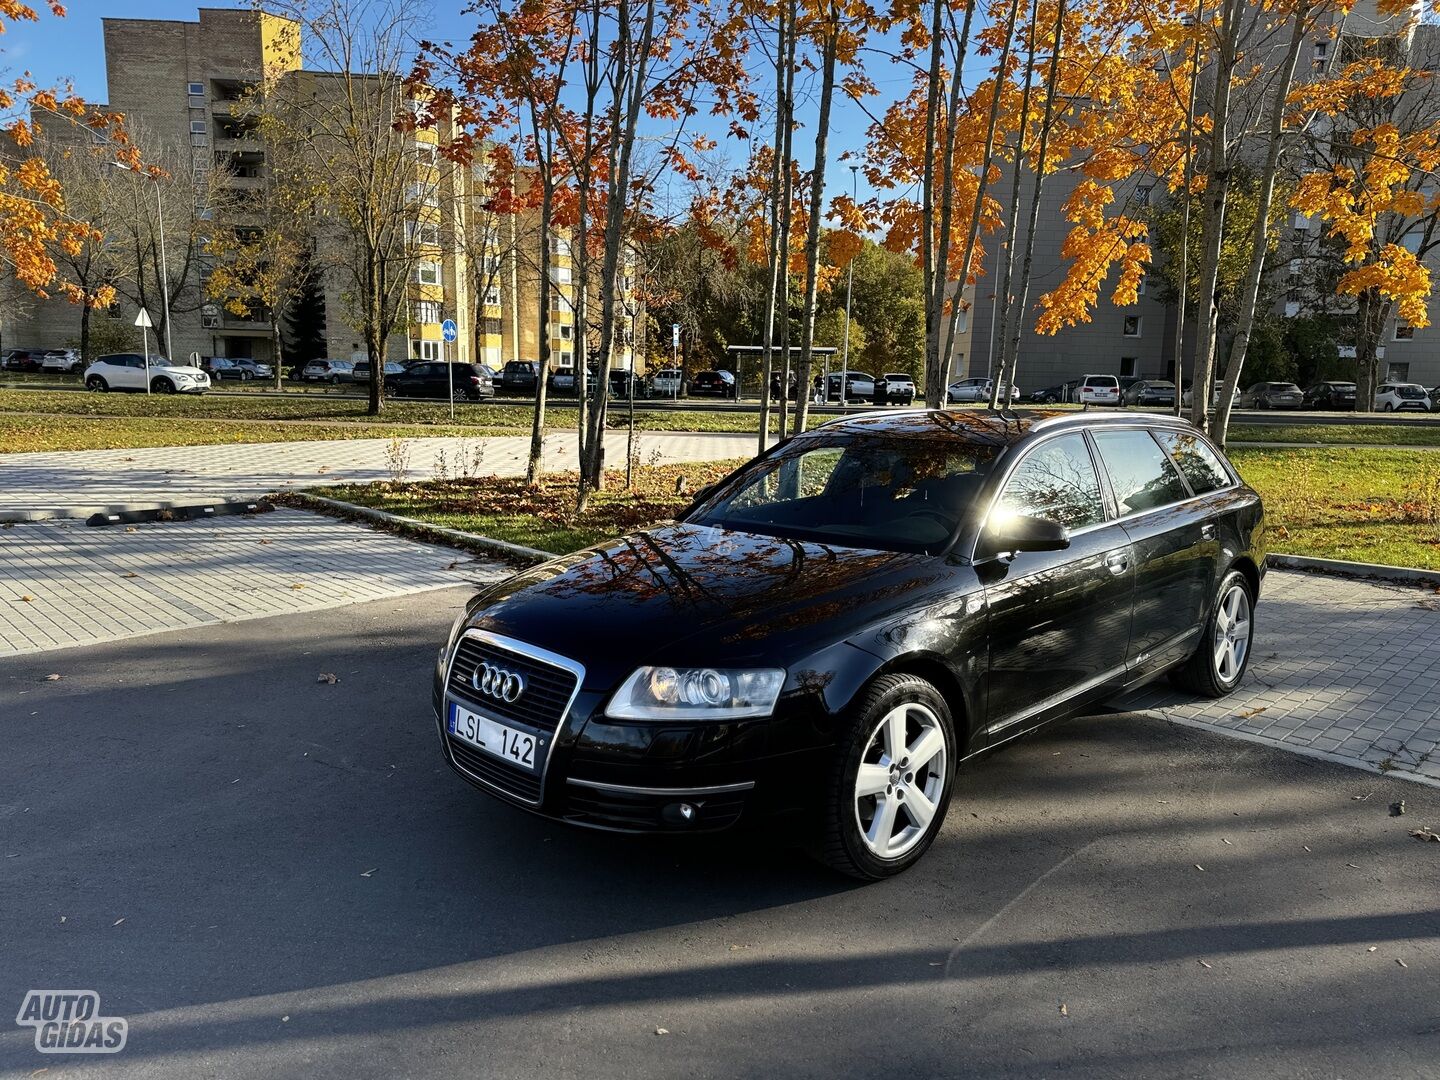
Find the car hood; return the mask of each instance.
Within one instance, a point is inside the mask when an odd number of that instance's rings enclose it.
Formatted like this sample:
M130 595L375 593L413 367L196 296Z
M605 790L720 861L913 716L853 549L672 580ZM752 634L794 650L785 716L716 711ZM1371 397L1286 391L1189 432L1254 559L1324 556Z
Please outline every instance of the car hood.
M939 557L800 542L706 526L672 524L646 530L536 566L481 594L468 625L545 648L585 664L588 685L608 689L640 664L787 665L821 647L841 641L892 612L914 606L933 590L947 587L958 570Z
M200 368L187 365L171 365L164 367L151 364L151 376L162 372L174 375L186 375L198 378L209 378L208 374Z

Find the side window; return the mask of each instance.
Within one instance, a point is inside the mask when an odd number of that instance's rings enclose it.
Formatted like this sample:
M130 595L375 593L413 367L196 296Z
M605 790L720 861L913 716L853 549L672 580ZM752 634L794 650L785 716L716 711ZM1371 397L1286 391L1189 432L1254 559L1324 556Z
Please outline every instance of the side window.
M1152 432L1168 450L1195 494L1202 494L1228 486L1231 482L1229 474L1216 454L1206 442L1195 434L1165 430Z
M1116 502L1122 515L1140 512L1164 506L1187 498L1189 494L1179 473L1149 432L1137 429L1114 431L1096 431L1092 433L1110 479Z
M1104 510L1098 478L1083 435L1073 434L1054 438L1029 452L1008 480L996 507L998 511L1046 519L1072 529L1098 523L1104 520Z

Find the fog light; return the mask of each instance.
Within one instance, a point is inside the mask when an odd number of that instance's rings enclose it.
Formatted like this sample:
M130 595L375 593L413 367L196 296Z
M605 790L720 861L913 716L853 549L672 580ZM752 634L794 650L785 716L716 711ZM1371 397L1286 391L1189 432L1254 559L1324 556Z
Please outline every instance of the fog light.
M694 824L698 818L698 808L688 803L672 803L662 807L662 819L666 824L683 826Z

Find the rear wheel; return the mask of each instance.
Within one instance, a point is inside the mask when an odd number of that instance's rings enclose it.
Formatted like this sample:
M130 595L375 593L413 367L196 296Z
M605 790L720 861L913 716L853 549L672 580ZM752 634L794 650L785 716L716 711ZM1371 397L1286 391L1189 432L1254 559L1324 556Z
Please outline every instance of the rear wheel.
M338 375L332 375L329 380L332 386L337 386L340 384L341 380Z
M169 378L161 376L153 379L150 385L152 393L165 394L170 394L175 392L175 385Z
M860 695L837 753L828 786L819 853L822 860L843 874L876 881L902 872L922 857L941 827L949 802L957 757L953 723L947 703L932 684L914 675L896 674L879 677Z
M101 393L107 392L109 388L106 380L102 377L98 375L92 375L86 379L85 383L86 389L92 392Z
M1248 579L1241 571L1232 570L1222 580L1214 607L1206 624L1196 651L1189 660L1172 672L1172 682L1178 687L1203 697L1218 698L1225 696L1238 685L1248 665L1250 657L1254 623L1254 594Z

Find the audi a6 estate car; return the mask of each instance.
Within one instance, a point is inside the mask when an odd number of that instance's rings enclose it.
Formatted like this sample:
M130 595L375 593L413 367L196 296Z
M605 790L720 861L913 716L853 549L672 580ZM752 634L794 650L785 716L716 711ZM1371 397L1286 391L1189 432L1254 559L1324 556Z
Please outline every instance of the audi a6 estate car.
M871 880L898 873L920 858L941 828L960 761L1165 673L1193 694L1219 698L1238 684L1246 669L1266 555L1261 501L1210 442L1178 418L1127 413L1010 414L914 410L838 420L793 438L703 491L680 519L539 565L477 594L456 621L434 670L433 700L444 757L467 781L510 803L576 825L638 833L717 830L758 820L780 828L844 873Z

